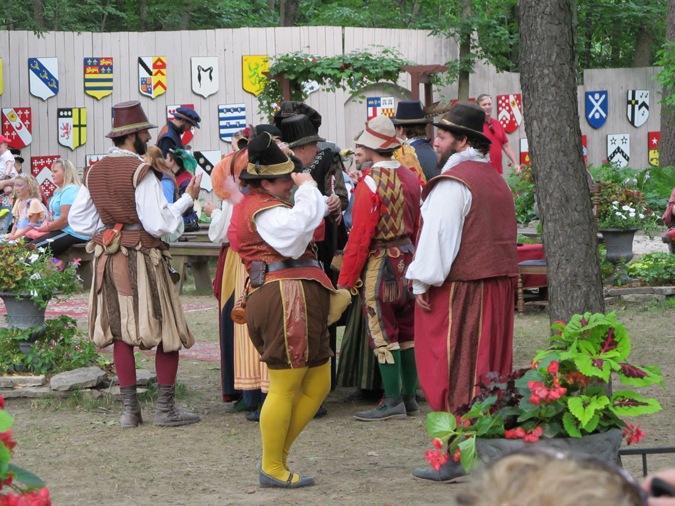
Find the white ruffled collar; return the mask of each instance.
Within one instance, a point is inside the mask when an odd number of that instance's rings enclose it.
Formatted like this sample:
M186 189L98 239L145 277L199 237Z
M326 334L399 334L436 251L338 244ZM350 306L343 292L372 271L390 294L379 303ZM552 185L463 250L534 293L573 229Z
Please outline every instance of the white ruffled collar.
M472 161L490 163L489 155L484 155L473 148L469 146L465 151L459 152L452 155L450 157L445 164L441 172L444 173L460 163L468 161Z
M142 161L144 161L144 160L141 156L134 152L127 150L119 148L119 147L114 146L110 148L109 147L108 153L112 155L125 156L133 156L137 158Z

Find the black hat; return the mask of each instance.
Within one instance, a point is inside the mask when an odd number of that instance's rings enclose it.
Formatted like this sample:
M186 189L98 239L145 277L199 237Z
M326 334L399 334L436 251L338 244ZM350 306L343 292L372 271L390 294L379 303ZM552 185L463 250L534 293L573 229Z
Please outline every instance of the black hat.
M276 137L281 138L282 134L278 127L274 125L264 124L260 124L255 126L254 130L256 136L261 134L264 132L268 132L272 137Z
M308 117L318 132L319 129L322 123L322 117L317 111L303 102L291 101L283 101L275 112L274 115L274 124L279 128L281 128L281 122L285 119L299 114L303 114Z
M282 139L291 148L302 146L314 142L323 142L326 140L319 136L317 130L314 126L309 118L303 114L300 114L283 120L281 124Z
M444 130L453 132L486 141L491 142L489 138L484 135L483 130L483 125L485 122L485 113L479 105L466 101L457 101L442 118L439 123L433 123L433 125Z
M188 107L178 107L173 114L174 118L182 119L188 122L198 129L200 126L201 119L197 112L193 109Z
M396 125L409 125L430 123L431 119L426 118L422 108L421 102L418 100L414 100L410 101L400 101L397 106L396 115L392 118L392 122Z
M302 170L301 164L299 160L292 160L285 154L281 150L268 132L264 132L254 137L248 144L248 163L246 171L242 171L239 177L243 180L251 180L274 179L283 177L287 177L293 172Z
M17 161L22 164L25 162L24 158L20 156L22 154L21 153L20 149L14 148L9 148L9 150L12 154L14 156L14 160Z

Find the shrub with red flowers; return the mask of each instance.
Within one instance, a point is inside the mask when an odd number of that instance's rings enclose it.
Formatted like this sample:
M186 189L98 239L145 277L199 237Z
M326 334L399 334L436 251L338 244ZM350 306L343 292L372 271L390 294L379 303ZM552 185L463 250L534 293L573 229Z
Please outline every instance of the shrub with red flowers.
M52 506L49 497L49 491L42 480L33 474L21 468L10 463L11 455L16 443L12 438L11 427L14 419L4 410L4 399L0 395L0 506Z
M459 407L455 414L436 412L427 415L427 428L436 450L429 450L426 457L437 470L451 455L468 471L477 464L476 437L522 439L526 442L535 442L541 439L571 437L580 438L586 435L605 432L613 428L621 428L628 444L638 443L646 434L639 428L619 417L651 414L661 410L661 405L654 399L648 399L631 390L618 390L608 396L610 377L614 374L621 383L641 387L657 384L664 386L658 366L638 366L627 361L632 347L626 328L615 319L615 313L605 314L574 315L568 323L556 322L550 327L557 332L547 350L538 351L530 368L517 370L506 376L489 372L478 385L479 392L470 403ZM447 445L447 453L440 451Z

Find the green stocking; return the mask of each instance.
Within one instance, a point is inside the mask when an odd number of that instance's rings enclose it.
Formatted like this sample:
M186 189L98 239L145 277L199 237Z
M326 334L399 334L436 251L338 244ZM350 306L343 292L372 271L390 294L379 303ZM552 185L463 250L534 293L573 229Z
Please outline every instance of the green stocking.
M384 364L378 363L385 391L385 397L400 397L401 379L401 354L400 350L395 350L390 352L393 355L395 363L393 364Z
M418 381L415 357L414 348L410 348L405 350L400 350L402 378L402 395L415 395Z

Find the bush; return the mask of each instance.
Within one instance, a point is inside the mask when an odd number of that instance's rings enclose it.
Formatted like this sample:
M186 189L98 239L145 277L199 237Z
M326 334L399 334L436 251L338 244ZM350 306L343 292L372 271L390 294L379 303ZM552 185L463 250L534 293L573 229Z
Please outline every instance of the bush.
M642 280L646 284L652 286L675 285L675 255L663 252L656 252L643 255L639 260L633 262L628 265L628 274L632 277L636 277Z
M28 337L30 333L37 329L21 330L15 327L8 329L0 329L0 374L20 370L25 370L40 374L52 374L89 366L99 364L99 356L93 343L85 336L78 332L76 319L62 315L55 319L46 320L46 330L44 334L34 345L31 353L27 356L20 351L19 341Z
M537 219L534 209L534 185L531 166L523 166L519 172L513 172L506 180L513 194L517 219L518 223L526 224L533 220Z

